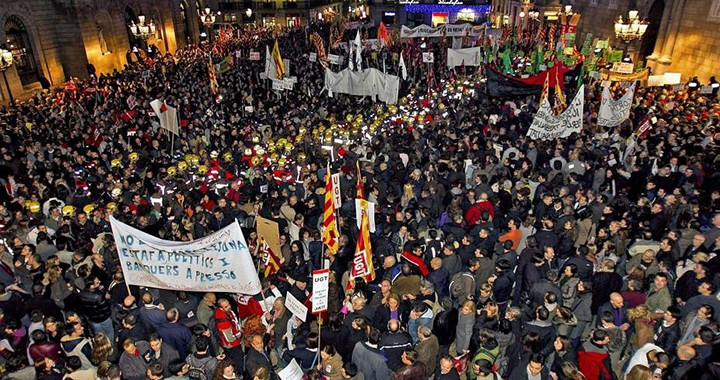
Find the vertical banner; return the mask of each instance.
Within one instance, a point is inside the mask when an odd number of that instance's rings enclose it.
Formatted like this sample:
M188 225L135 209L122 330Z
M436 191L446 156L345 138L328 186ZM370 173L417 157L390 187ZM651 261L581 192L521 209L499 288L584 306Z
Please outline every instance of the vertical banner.
M335 208L338 209L342 206L342 202L340 182L340 173L336 173L331 175L332 190Z
M329 269L313 270L313 291L311 301L312 299L312 313L315 314L327 311L328 307L329 276Z

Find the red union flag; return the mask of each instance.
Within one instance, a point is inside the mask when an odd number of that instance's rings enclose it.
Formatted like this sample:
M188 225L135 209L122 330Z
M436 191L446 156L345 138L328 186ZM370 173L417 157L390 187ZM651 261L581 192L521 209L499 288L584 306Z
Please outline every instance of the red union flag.
M367 214L363 211L361 226L358 237L355 254L351 271L351 277L355 278L360 277L364 278L367 283L372 282L375 278L375 273L372 261L372 249L369 236L369 223Z

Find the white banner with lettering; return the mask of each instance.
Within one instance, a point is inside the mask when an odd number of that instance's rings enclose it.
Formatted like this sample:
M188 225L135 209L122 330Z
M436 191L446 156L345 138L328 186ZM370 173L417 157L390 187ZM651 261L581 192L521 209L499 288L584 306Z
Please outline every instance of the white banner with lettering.
M559 115L555 115L549 101L548 96L544 98L537 113L534 118L533 122L528 131L527 136L534 140L549 140L567 137L573 133L580 132L582 128L582 121L584 101L584 84L578 91L573 100L564 112Z
M242 293L252 295L259 293L262 288L243 234L237 221L230 225L206 237L192 241L166 241L138 230L111 217L111 225L124 276L127 284L182 291Z
M325 72L325 84L324 88L334 93L340 93L361 96L368 96L375 100L376 98L388 104L397 104L399 88L399 78L396 76L385 74L383 72L373 68L356 71L345 69L338 73L333 72L328 68Z
M449 69L459 66L465 65L466 66L479 66L483 63L481 59L482 49L479 47L475 47L471 48L459 49L455 49L447 48L447 65Z
M630 111L632 106L634 93L636 82L633 83L623 96L619 100L614 100L611 95L609 87L605 87L603 88L601 105L598 112L598 117L597 124L606 127L614 127L620 124L630 116Z
M433 37L441 37L444 35L447 37L463 37L467 35L472 36L481 36L486 28L486 25L478 26L474 26L471 24L467 23L465 24L444 24L437 27L432 27L424 24L414 28L410 28L403 25L400 32L400 38Z

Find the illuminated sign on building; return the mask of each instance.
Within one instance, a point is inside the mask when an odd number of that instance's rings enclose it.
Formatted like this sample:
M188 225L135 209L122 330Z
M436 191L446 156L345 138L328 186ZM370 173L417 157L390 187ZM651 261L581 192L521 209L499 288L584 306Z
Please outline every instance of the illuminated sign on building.
M419 0L399 0L399 4L406 5L410 5L419 4Z
M464 4L462 0L439 0L438 3L438 4L443 5L462 5Z

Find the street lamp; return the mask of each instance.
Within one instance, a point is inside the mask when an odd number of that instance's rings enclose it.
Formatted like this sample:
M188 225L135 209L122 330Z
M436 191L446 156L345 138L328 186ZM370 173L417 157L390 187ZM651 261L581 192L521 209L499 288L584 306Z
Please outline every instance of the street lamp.
M639 18L637 10L629 10L627 21L623 20L622 16L618 16L614 24L614 28L616 37L621 39L627 43L637 39L641 39L647 30L648 26L647 22Z
M210 40L212 40L213 33L212 28L216 20L216 16L214 12L212 12L210 8L206 6L203 13L200 14L200 20L205 26L207 30L207 34L210 36Z
M8 92L8 96L10 100L12 106L15 106L15 101L10 88L6 75L6 71L12 66L13 62L13 55L11 51L1 48L0 49L0 71L2 71L4 81Z
M143 40L147 40L151 36L155 35L156 31L156 26L151 19L147 25L145 22L145 16L141 14L138 18L138 25L133 20L128 27L135 37Z

